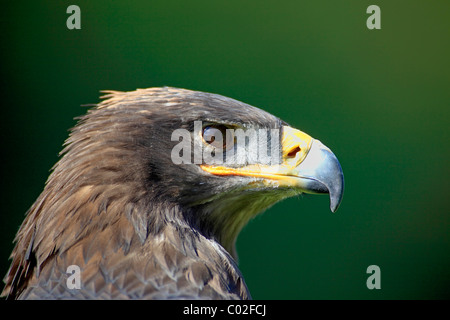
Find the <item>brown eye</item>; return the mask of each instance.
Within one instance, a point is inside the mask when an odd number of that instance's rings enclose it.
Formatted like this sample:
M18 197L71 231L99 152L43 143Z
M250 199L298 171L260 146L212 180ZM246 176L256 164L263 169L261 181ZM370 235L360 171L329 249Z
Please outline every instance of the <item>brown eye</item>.
M206 126L203 130L203 138L205 142L215 148L218 148L224 150L228 150L232 148L234 144L234 137L233 130L228 128L223 125L212 125L210 126Z

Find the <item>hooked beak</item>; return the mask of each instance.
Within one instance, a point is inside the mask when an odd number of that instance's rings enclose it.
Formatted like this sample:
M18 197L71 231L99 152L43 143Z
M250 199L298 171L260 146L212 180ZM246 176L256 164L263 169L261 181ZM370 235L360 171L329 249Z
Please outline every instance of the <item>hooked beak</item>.
M301 131L284 125L281 142L282 154L282 164L270 165L254 164L236 168L222 166L206 165L200 165L203 170L216 175L230 175L247 176L261 178L266 182L281 187L297 188L300 192L312 194L324 194L328 193L330 197L330 208L333 213L337 210L342 200L344 191L344 175L340 164L337 158L332 151L318 140L314 139Z
M296 184L303 192L315 194L328 193L330 197L330 208L332 212L336 212L343 198L344 184L344 178L342 169L338 160L331 150L324 145L318 140L313 139L310 150L304 160L296 167L292 169L291 174L297 178L298 180Z

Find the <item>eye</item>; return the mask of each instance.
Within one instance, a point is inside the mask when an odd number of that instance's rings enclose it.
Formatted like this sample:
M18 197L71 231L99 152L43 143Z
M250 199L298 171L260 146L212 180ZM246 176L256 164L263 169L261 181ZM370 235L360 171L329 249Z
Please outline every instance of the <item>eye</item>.
M203 128L202 136L204 141L208 144L215 148L223 150L228 150L232 148L234 144L234 135L233 130L224 125L211 125Z

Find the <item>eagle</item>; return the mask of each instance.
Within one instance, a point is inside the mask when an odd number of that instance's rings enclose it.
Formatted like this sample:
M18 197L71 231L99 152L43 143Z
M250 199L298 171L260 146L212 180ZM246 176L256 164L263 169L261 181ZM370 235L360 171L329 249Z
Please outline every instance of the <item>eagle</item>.
M54 166L42 192L28 212L14 240L15 246L10 257L11 265L4 279L5 286L1 294L9 299L251 299L251 295L237 264L236 240L241 229L254 217L280 200L303 193L329 194L331 211L336 211L343 198L344 180L342 168L333 152L318 140L290 126L284 121L258 108L221 95L170 87L156 87L127 92L105 91L101 101L81 116L65 142L58 161ZM79 286L70 285L74 275L78 276Z

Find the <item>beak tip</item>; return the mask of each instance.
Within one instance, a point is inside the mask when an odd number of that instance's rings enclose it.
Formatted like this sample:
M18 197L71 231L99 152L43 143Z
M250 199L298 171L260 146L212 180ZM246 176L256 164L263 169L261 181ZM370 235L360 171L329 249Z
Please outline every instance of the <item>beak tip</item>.
M339 206L340 203L331 203L330 205L330 209L332 213L334 213L338 210Z
M330 191L330 208L333 213L335 213L338 209L341 203L343 198L344 188L344 179L342 169L340 171L340 180L335 187L331 190Z

